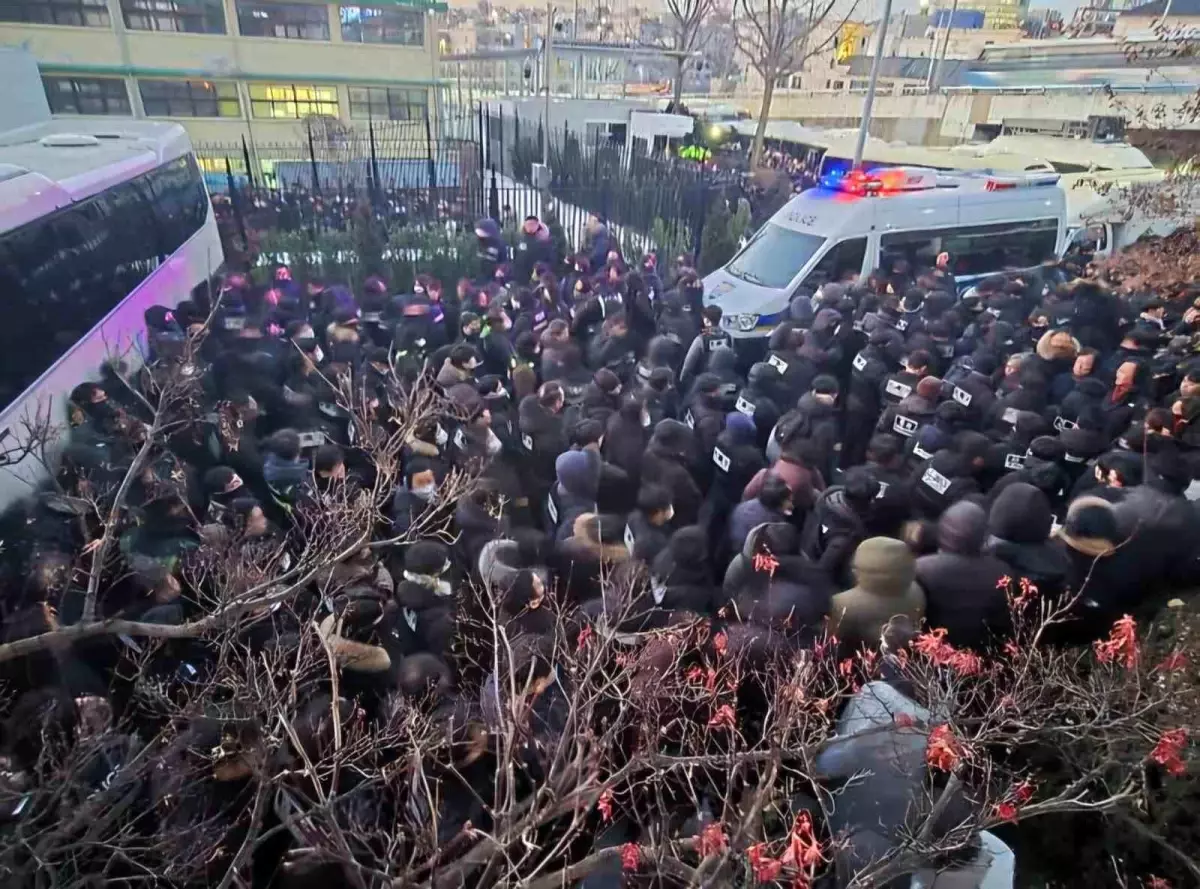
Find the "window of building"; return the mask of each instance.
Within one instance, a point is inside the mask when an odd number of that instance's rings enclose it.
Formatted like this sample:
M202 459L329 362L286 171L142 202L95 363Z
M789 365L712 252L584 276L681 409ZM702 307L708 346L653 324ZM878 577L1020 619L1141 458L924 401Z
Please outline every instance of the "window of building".
M424 42L425 15L422 10L393 6L384 7L341 4L340 9L341 31L343 41L357 43L377 43L422 46Z
M888 268L898 259L905 258L913 268L930 267L940 252L950 253L953 273L958 276L972 276L989 274L1006 270L1032 268L1054 255L1057 239L1057 221L1052 219L973 226L951 229L887 233L881 237L881 267Z
M101 27L110 27L110 19L106 0L0 0L0 21L55 25Z
M350 117L354 119L401 120L419 120L424 118L427 98L425 90L413 89L374 87L349 87Z
M0 287L11 324L0 326L0 405L7 405L51 367L203 226L211 209L195 158L188 155L0 236Z
M51 112L57 114L102 115L131 115L132 111L125 82L118 78L87 78L48 75L41 77Z
M138 80L145 114L154 117L240 117L240 107L236 84L229 81L149 80Z
M126 27L133 30L191 33L222 34L226 33L224 10L222 0L121 0L121 6Z
M256 2L252 0L236 0L240 35L247 36L308 40L330 40L330 35L327 5L315 4L271 2Z
M299 119L312 115L338 116L339 112L336 87L330 86L284 84L250 84L249 89L252 116L262 118Z

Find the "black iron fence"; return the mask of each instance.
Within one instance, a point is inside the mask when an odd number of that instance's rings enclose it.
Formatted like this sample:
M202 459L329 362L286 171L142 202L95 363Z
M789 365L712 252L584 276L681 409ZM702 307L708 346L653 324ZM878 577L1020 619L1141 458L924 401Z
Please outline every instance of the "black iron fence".
M285 144L197 144L196 149L211 192L227 197L239 231L346 232L364 212L387 228L434 224L465 230L483 215L514 227L527 215L552 216L562 227L572 249L581 246L589 215L605 221L629 250L657 249L666 253L698 249L706 215L715 199L729 195L737 187L727 174L667 155L663 146L622 139L596 127L580 133L567 127L552 129L548 141L551 181L546 192L534 187L533 168L543 154L541 123L481 106L409 121L365 122L353 126L323 119L302 123L298 141Z

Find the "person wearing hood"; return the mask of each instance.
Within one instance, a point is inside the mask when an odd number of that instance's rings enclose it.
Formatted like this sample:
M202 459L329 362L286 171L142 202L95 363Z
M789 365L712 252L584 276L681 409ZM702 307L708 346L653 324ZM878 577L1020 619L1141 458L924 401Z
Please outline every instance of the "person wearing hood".
M814 379L812 390L801 397L795 408L781 418L772 437L780 451L801 440L806 440L813 467L826 479L832 478L841 452L841 436L836 408L839 392L837 379L828 375L820 375ZM772 448L768 446L768 459L772 458Z
M642 478L651 479L667 488L670 492L676 516L675 524L679 526L693 524L698 520L702 499L701 491L690 470L695 462L697 448L692 430L685 424L675 420L665 419L656 426L642 462Z
M1109 449L1110 441L1104 433L1104 417L1101 408L1095 405L1089 405L1080 410L1073 421L1060 418L1058 438L1063 447L1063 468L1069 480L1068 490L1072 489L1075 483L1085 472L1089 463Z
M403 653L410 654L422 651L444 658L448 655L454 632L456 603L452 581L450 551L443 543L423 539L411 545L404 555L404 569L395 588L395 598L401 609L401 618L395 625L404 640Z
M489 541L507 535L512 522L509 514L513 497L508 494L500 483L486 476L479 479L473 491L456 501L454 515L454 526L460 536L453 552L465 571L476 565L483 548Z
M486 315L486 330L481 336L481 345L483 374L505 376L510 369L515 353L511 337L513 322L500 304L494 304L488 308Z
M799 551L799 535L794 525L787 522L761 525L752 529L746 537L739 554L727 566L722 587L723 608L728 619L750 622L803 641L815 637L830 610L832 596L838 590L828 576Z
M620 408L608 417L601 452L607 462L622 469L629 477L631 483L636 485L640 479L642 457L649 439L650 416L647 410L644 397L637 393L627 393L622 397Z
M547 528L553 530L556 540L563 540L575 532L575 519L584 514L595 514L597 507L603 461L598 451L588 448L578 450L571 450L560 453L555 462L556 481L547 504Z
M444 361L437 373L435 382L445 390L455 385L471 381L479 364L479 360L475 350L471 347L466 345L459 345L454 347Z
M1024 578L1036 585L1043 596L1057 596L1064 591L1069 566L1065 553L1048 538L1054 521L1049 501L1043 492L1029 483L1020 482L1007 486L991 504L988 517L988 537L984 550L1007 563L1012 578Z
M848 583L851 558L859 544L867 537L875 501L880 492L880 483L864 467L854 467L846 472L842 484L828 489L819 496L805 523L802 536L802 550L830 577L838 584Z
M607 368L602 368L594 372L590 382L584 387L581 399L579 404L568 407L564 415L564 425L569 430L575 427L580 421L590 419L605 424L610 416L619 409L623 387L621 380L613 371Z
M554 252L554 246L549 228L534 215L526 216L521 228L521 236L517 245L513 263L516 280L522 284L528 284L533 278L534 270L537 265L543 263L548 266L557 267L559 261Z
M859 544L853 554L853 572L856 585L832 597L829 632L838 639L841 652L852 653L864 647L873 651L878 645L884 628L894 617L904 616L918 627L924 615L926 602L924 593L916 581L916 567L913 555L902 541L884 537L872 537Z
M481 266L481 279L486 282L493 279L498 268L508 262L509 253L498 223L493 219L486 217L476 223L474 231L477 241L477 253Z
M757 362L750 367L747 377L747 385L738 393L734 409L750 418L754 422L757 444L760 449L765 448L775 427L781 416L780 410L773 398L774 379L777 375L774 368L764 362Z
M947 630L946 640L951 645L980 651L1003 640L1009 630L1009 614L1006 591L1000 580L1010 574L1010 566L994 556L982 553L987 531L987 512L975 502L961 501L951 506L939 519L937 530L938 553L919 557L916 562L916 578L925 593L928 627Z
M1072 501L1056 537L1069 561L1067 585L1068 594L1075 597L1068 623L1051 630L1053 641L1088 644L1107 635L1113 623L1124 614L1137 614L1149 603L1159 604L1156 596L1146 594L1160 580L1153 576L1153 568L1143 562L1141 547L1127 544L1126 534L1122 532L1116 508L1109 501L1097 496L1084 496Z
M649 589L642 599L633 606L635 610L647 610L651 611L650 626L661 625L672 611L684 611L702 615L711 615L714 610L714 581L709 561L707 536L699 526L687 526L673 532L666 548L659 552L651 565Z
M736 400L736 394L745 382L738 366L738 354L733 350L718 349L710 356L708 372L719 380L719 390L721 401L721 409L725 412L732 411Z
M725 542L728 546L728 552L738 552L752 529L762 524L790 522L794 507L791 490L781 478L768 475L755 498L741 502L734 509L729 519Z
M990 443L989 439L980 433L969 430L956 434L952 447L939 451L916 467L912 476L911 501L914 513L918 517L934 521L952 504L979 491L977 476L984 467Z
M394 536L406 535L414 525L428 532L445 526L449 519L449 512L443 508L433 506L439 480L439 471L428 457L417 456L405 462L404 480L394 491L390 510L391 532ZM442 515L439 522L435 510L439 510Z
M576 515L567 528L567 533L559 536L556 546L556 572L563 585L563 604L576 604L600 598L603 590L602 581L605 572L629 560L632 556L623 541L625 521L621 516L583 512Z
M311 492L312 478L310 464L302 455L303 436L294 429L280 429L265 442L266 455L263 467L263 476L274 500L287 511Z
M1045 410L1047 402L1047 378L1031 359L1024 362L1016 374L1017 386L998 397L988 418L988 422L991 427L1004 431L1015 424L1017 415L1024 411L1041 413Z
M1132 422L1145 412L1147 404L1143 394L1143 387L1148 374L1145 364L1137 360L1131 359L1121 362L1116 368L1113 385L1101 404L1105 417L1105 432L1111 439L1115 438L1127 429Z
M769 474L783 478L791 490L793 503L801 515L806 515L815 501L817 494L825 489L825 481L819 471L815 470L807 456L810 449L807 441L800 440L783 449L776 461L767 468L760 469L747 484L741 494L741 500L755 498Z
M549 538L540 532L530 528L515 528L508 535L488 541L481 550L476 565L476 572L486 590L492 593L502 592L510 587L520 572L529 570L538 575L544 584L549 585L551 581L551 574L548 564L552 550Z
M505 590L500 602L500 613L509 639L516 639L524 635L547 636L553 633L556 626L556 616L547 600L546 583L538 572L527 569L519 571Z
M624 541L633 558L648 564L666 547L670 534L670 527L674 514L670 492L663 486L653 483L642 484L638 494L637 507L627 517Z
M1060 440L1056 436L1037 436L1031 441L1021 467L1004 475L989 491L989 502L994 501L1005 488L1012 484L1023 482L1034 485L1046 495L1055 513L1059 514L1074 480L1063 470L1065 450Z
M726 414L725 400L722 396L720 379L711 373L705 373L698 377L683 420L694 432L701 453L706 455L711 453L724 426Z

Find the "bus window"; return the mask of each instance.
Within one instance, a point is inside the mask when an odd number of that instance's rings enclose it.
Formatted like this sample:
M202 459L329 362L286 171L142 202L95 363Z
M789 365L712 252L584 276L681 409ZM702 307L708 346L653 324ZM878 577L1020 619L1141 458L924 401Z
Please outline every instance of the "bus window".
M886 268L897 259L905 258L914 270L931 267L938 253L945 251L951 255L953 274L960 276L984 275L1009 269L1031 268L1054 256L1057 237L1057 220L1044 219L946 229L887 233L881 237L881 265Z
M764 287L785 288L826 241L822 237L793 230L767 222L742 250L726 267L726 271L733 276Z
M207 209L202 180L193 157L172 162L0 236L0 286L5 296L10 322L0 327L0 409L9 404L100 322L205 223Z
M851 277L857 277L861 272L866 251L867 239L863 237L849 239L833 245L806 277L796 291L813 292L823 284L832 281L839 281Z

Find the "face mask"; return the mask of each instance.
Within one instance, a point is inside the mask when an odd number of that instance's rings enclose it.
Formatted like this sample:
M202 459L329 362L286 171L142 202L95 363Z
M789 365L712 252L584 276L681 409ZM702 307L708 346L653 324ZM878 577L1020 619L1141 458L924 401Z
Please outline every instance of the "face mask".
M644 428L648 428L651 424L651 417L647 414L642 414L641 419L641 426Z
M410 490L413 495L419 499L427 501L432 497L436 489L436 484L430 484L425 486L415 487Z

